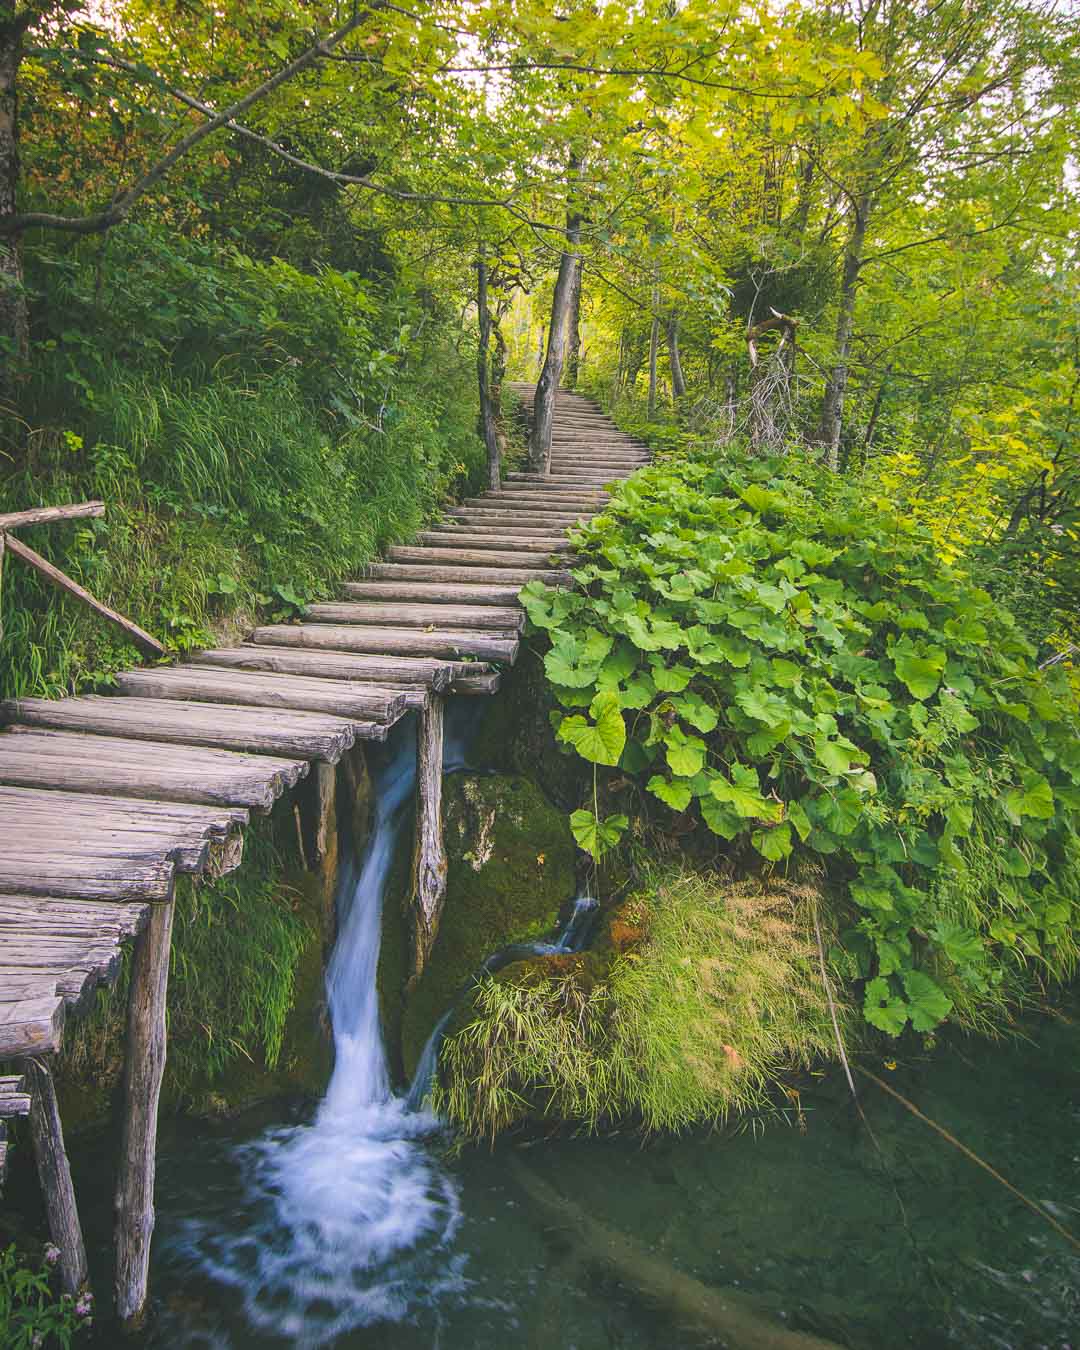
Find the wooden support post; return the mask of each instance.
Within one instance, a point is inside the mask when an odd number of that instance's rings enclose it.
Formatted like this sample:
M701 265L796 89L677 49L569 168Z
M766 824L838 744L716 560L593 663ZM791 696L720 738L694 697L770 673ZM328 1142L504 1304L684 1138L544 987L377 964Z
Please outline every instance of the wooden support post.
M87 1258L64 1141L59 1110L51 1071L44 1059L24 1060L27 1083L31 1091L30 1130L52 1241L60 1251L58 1262L62 1292L74 1296L86 1287L88 1276Z
M3 609L2 605L3 585L3 569L6 538L3 530L0 530L0 641L3 637Z
M137 1330L144 1320L147 1297L150 1248L155 1217L154 1198L158 1104L166 1057L166 999L174 905L172 901L153 905L149 922L137 940L132 966L129 1000L124 1092L125 1098L120 1160L115 1197L115 1293L117 1314L126 1330Z
M419 713L417 752L417 794L416 835L413 875L413 943L412 982L419 979L435 941L446 886L447 860L444 852L441 808L443 771L444 718L445 699L433 693Z

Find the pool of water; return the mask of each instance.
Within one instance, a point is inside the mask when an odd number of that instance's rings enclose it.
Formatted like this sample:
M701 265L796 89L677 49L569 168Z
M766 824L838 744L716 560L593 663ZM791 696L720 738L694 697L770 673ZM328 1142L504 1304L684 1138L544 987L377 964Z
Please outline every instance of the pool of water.
M717 1308L763 1309L774 1326L796 1328L854 1350L945 1347L1080 1350L1080 1253L944 1140L867 1082L861 1089L876 1145L853 1113L839 1074L801 1084L801 1113L754 1129L642 1141L632 1136L523 1138L451 1158L439 1138L383 1140L400 1152L409 1181L392 1200L403 1208L382 1246L343 1221L331 1257L320 1251L325 1197L312 1196L308 1230L302 1205L283 1226L276 1155L310 1139L308 1113L291 1120L283 1109L220 1127L174 1123L162 1133L153 1280L155 1319L147 1347L261 1347L327 1345L385 1350L506 1350L511 1346L594 1350L756 1344L716 1317ZM1073 1231L1080 1234L1080 999L1028 1022L1024 1038L1002 1043L956 1040L919 1063L874 1069ZM108 1236L107 1186L86 1151L75 1153L90 1240L104 1260ZM340 1140L318 1170L329 1188L366 1163ZM363 1202L385 1217L388 1194ZM266 1273L289 1266L287 1282Z

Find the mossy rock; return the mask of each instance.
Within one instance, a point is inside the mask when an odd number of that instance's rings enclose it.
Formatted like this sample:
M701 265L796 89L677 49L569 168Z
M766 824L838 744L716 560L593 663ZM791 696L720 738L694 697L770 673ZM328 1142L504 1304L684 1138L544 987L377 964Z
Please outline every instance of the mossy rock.
M447 892L438 935L423 976L409 998L402 1021L402 1053L405 1072L411 1074L435 1022L454 1002L468 979L488 956L511 943L541 937L555 928L562 904L574 894L575 847L565 812L552 805L534 781L522 775L451 775L444 787L443 810L448 869Z

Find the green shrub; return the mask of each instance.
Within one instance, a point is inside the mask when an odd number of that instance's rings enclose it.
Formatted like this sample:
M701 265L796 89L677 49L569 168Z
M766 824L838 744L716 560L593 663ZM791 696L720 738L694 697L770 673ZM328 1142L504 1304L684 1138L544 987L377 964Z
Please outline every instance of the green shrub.
M767 1108L777 1076L836 1049L813 926L820 899L817 888L806 884L735 882L712 875L671 873L655 876L624 910L645 932L643 943L618 954L599 972L597 956L551 958L524 963L478 985L462 1025L444 1044L436 1105L471 1137L491 1137L529 1115L541 1115L591 1128L625 1119L652 1131L718 1123L731 1112Z
M805 856L824 862L843 899L842 947L849 974L864 981L865 1016L893 1036L909 1025L928 1032L955 1010L970 1021L1026 966L1057 977L1075 968L1080 891L1080 746L1073 697L1061 671L1036 669L1033 649L1007 611L935 558L929 539L900 517L798 455L775 463L693 452L649 466L618 487L608 510L580 530L577 592L555 592L533 583L523 593L532 624L552 639L544 667L566 714L555 714L558 737L587 760L640 778L653 802L705 824L743 864L783 869ZM571 821L581 845L599 856L621 838L629 819L579 810Z
M35 1350L39 1347L69 1347L76 1331L91 1324L92 1300L89 1294L81 1294L77 1299L67 1295L55 1295L52 1285L52 1267L59 1255L58 1249L50 1244L45 1250L36 1268L26 1264L13 1244L0 1251L0 1343L9 1350Z

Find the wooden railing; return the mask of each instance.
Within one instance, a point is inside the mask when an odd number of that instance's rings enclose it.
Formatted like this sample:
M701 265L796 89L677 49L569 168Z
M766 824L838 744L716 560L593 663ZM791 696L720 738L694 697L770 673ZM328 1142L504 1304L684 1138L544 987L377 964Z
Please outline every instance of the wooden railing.
M105 516L105 502L90 501L75 505L37 508L19 512L0 514L0 582L6 553L27 563L58 588L82 602L97 614L123 631L126 636L147 655L160 658L166 655L165 648L150 634L129 619L110 608L55 566L15 537L15 530L44 524ZM0 613L0 635L2 635L2 613Z

